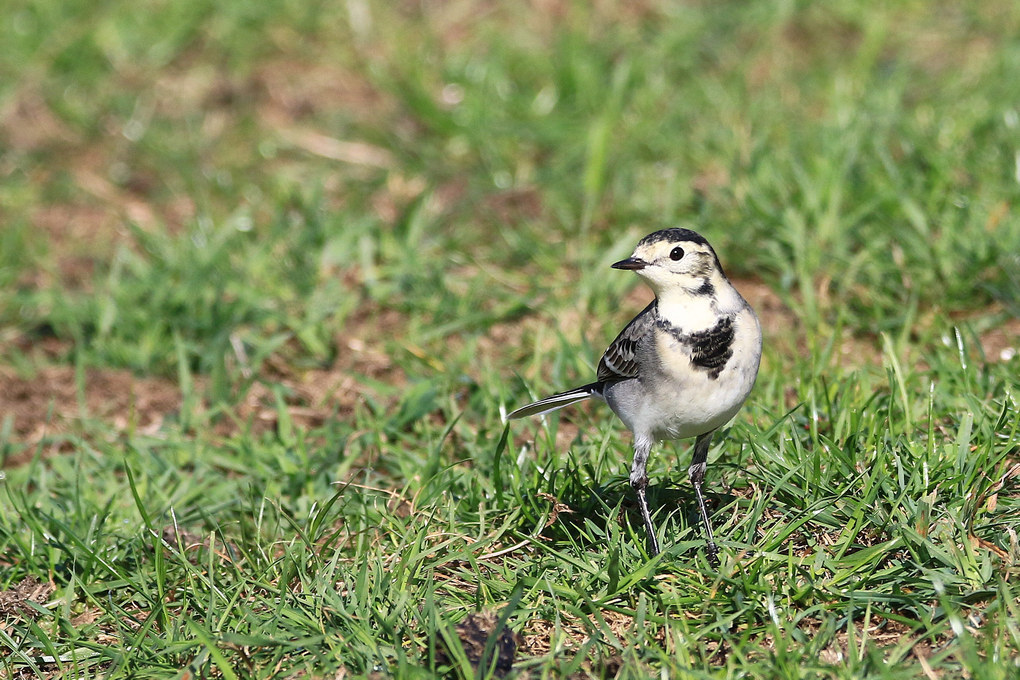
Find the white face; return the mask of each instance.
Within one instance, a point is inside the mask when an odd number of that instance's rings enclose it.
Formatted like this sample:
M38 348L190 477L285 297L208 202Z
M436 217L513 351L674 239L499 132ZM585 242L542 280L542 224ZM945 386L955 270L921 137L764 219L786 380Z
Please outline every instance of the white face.
M719 272L718 262L715 254L707 244L690 241L664 240L639 243L632 256L632 260L644 262L644 266L640 268L634 267L636 273L646 280L656 291L678 286L694 291L712 282Z

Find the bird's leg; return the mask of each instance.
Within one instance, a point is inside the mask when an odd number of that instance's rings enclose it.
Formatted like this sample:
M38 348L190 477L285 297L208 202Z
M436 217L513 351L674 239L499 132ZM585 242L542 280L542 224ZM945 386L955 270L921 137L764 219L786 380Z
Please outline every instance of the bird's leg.
M634 436L634 457L632 463L630 475L630 482L637 495L648 539L650 552L653 557L659 554L660 549L650 515L645 492L648 482L646 468L648 456L652 445L652 440L647 438Z
M708 515L701 488L707 466L707 456L714 431L697 436L691 464L688 470L689 478L693 486L706 534L707 544L706 549L710 564L715 567L719 566L718 553L718 548L715 543L711 525Z

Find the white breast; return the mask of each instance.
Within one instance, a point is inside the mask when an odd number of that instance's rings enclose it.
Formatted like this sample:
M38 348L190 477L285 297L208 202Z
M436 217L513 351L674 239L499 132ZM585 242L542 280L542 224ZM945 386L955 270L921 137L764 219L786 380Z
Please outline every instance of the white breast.
M655 439L678 439L696 436L720 427L733 417L745 401L753 386L757 373L761 349L761 334L759 322L748 306L734 318L734 334L731 356L717 376L713 378L710 371L692 364L688 349L667 332L657 330L654 340L654 354L646 358L659 366L642 371L642 379L625 381L609 387L606 392L607 403L637 436L649 436Z

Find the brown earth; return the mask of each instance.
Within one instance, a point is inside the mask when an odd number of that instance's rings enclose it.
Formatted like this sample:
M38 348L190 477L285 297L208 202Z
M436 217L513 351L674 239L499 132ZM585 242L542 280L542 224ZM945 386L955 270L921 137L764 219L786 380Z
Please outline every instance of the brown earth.
M196 208L189 196L156 191L161 181L144 170L113 180L126 152L120 121L106 121L115 134L87 140L52 111L37 87L24 83L0 110L0 140L10 152L0 161L0 178L31 153L62 157L76 191L58 203L39 205L29 217L55 268L27 272L17 284L37 289L62 288L89 290L94 279L96 264L110 259L119 247L135 248L128 221L146 228L176 229L195 218ZM386 171L388 180L371 203L385 219L396 219L400 206L421 192L420 179L401 176L388 152L375 146L332 137L315 126L327 112L342 110L353 119L393 115L394 103L359 74L341 66L281 59L257 65L249 75L232 77L207 65L182 64L159 74L152 83L129 83L147 96L149 115L175 119L201 112L206 120L198 134L213 144L230 130L225 118L250 108L264 136L293 150L340 162L348 172ZM181 407L181 389L169 379L139 377L119 369L89 369L80 376L64 362L71 352L67 343L51 338L35 341L33 368L0 364L0 424L9 419L13 439L30 446L4 464L16 464L58 434L80 431L84 420L100 420L121 431L132 427L154 432ZM392 385L407 380L392 358L373 348L376 336L397 334L405 321L395 313L365 305L352 316L342 335L334 340L339 354L332 366L300 372L283 355L270 358L254 377L235 410L236 419L258 428L275 428L278 408L271 384L287 387L289 416L302 427L351 414L368 388L361 376ZM734 283L757 310L774 353L803 352L799 319L773 290L760 281L744 279ZM537 219L543 211L540 194L532 188L494 194L479 206L480 213L497 222L515 218ZM481 353L497 352L533 336L550 320L537 313L507 324L495 324L478 343ZM986 356L993 361L1011 359L1020 347L1020 320L1012 318L981 336ZM880 343L844 334L837 362L846 367L881 362ZM611 339L613 329L569 311L560 321L563 333ZM434 192L439 211L460 200L464 185L454 181ZM621 305L638 310L650 299L649 290L637 285ZM37 164L33 170L40 186L52 180L56 171ZM557 435L567 443L577 435L577 429L564 419ZM0 339L25 344L18 329L0 329ZM550 0L539 4L552 16L566 5ZM443 15L453 34L463 25L459 17ZM703 189L726 179L705 176ZM221 433L229 432L231 425L223 423Z
M54 435L81 431L83 420L96 418L107 422L119 431L133 428L145 432L158 432L166 416L176 411L180 405L180 392L173 383L164 379L136 377L127 371L114 369L88 370L79 375L73 366L49 365L41 368L30 376L21 375L10 367L0 365L0 412L5 420L10 420L14 439L32 446L2 462L5 467L22 464L37 454L39 445L49 447L44 453L62 450L66 444Z
M0 363L0 414L11 421L13 439L30 446L4 462L8 466L24 463L37 453L38 446L62 447L58 434L81 431L84 420L101 420L120 432L130 428L154 433L181 408L181 392L177 385L169 379L136 376L121 369L88 369L79 376L73 366L45 363L33 373L23 373ZM407 378L391 358L375 348L374 337L398 334L404 320L393 310L374 310L366 306L353 314L342 335L336 338L337 358L330 367L298 371L281 356L270 357L234 409L235 419L223 419L216 430L223 436L235 431L238 423L249 423L257 432L277 427L278 407L271 386L280 385L288 389L287 408L292 421L300 427L318 427L331 418L347 418L370 389L364 379L390 384L403 384ZM759 313L767 337L778 338L797 333L798 319L764 283L740 279L735 283ZM1012 319L982 335L984 351L989 360L1006 360L1015 355L1020 344L1020 320ZM514 345L544 322L538 315L513 324L496 324L478 344L483 352ZM844 366L880 363L882 350L875 342L848 336L843 342L839 363ZM623 304L638 310L650 299L648 291L636 286ZM568 419L563 419L556 436L567 446L578 434L577 427ZM67 347L55 340L51 344L60 345L43 354L67 354ZM580 328L582 319L566 320ZM591 327L583 332L600 333L602 329Z

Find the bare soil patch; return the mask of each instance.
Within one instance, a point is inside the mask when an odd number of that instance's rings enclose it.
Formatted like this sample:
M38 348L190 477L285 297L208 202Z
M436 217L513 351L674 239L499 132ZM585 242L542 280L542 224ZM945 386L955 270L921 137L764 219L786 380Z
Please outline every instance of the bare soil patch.
M1001 325L986 332L981 335L981 343L984 354L988 361L1009 361L1020 355L1020 318L1010 318Z
M273 386L284 387L286 410L292 422L303 427L319 427L332 418L348 418L369 395L376 396L370 382L401 385L407 381L403 370L380 347L378 338L400 336L405 321L404 316L395 310L379 309L371 305L364 305L351 316L343 331L334 339L338 354L329 367L304 369L298 368L290 358L292 348L287 348L268 359L234 411L239 420L249 424L256 433L275 429L279 423L279 408ZM218 434L225 435L237 429L233 423L224 421L217 428Z
M229 436L248 423L256 433L276 429L280 416L275 387L282 387L288 416L297 427L318 428L330 419L349 417L368 395L376 396L370 382L400 385L407 380L403 372L379 346L378 337L399 336L405 318L397 311L376 309L367 306L355 313L345 330L335 340L338 354L330 367L299 369L292 359L292 353L283 352L268 359L233 408L234 418L222 418L215 427L218 435ZM12 419L12 439L31 446L4 461L7 467L25 463L36 453L36 446L57 434L77 431L85 419L106 421L117 431L132 429L155 433L181 406L183 395L175 382L164 378L140 377L121 369L86 369L80 377L73 366L44 364L32 374L20 373L11 366L0 365L0 415ZM51 337L33 343L40 361L51 361L68 351L67 344ZM198 377L196 390L204 390L204 378ZM60 443L48 454L62 450ZM28 341L21 337L17 342L23 345Z
M0 139L9 151L17 153L30 153L50 148L58 144L66 144L73 141L74 135L61 119L53 113L42 94L34 88L26 88L8 100L7 105L0 109Z
M43 366L34 375L24 376L5 366L0 366L0 413L13 419L13 432L16 439L29 444L40 444L46 437L63 432L74 431L85 418L95 418L109 422L120 431L135 427L144 431L155 431L161 426L165 417L180 408L180 394L177 386L167 380L155 378L140 378L122 370L86 370L79 388L79 378L73 366ZM6 466L24 463L34 452L30 450L6 460Z
M43 605L55 590L53 583L45 583L30 575L6 590L0 590L0 616L5 617L35 618L38 613L30 604ZM4 622L0 620L0 630L5 630Z
M385 112L393 112L393 103L359 74L331 63L279 59L266 62L258 66L246 84L247 89L256 93L259 98L262 114L271 120L289 119L293 121L340 112L358 118L376 117Z

